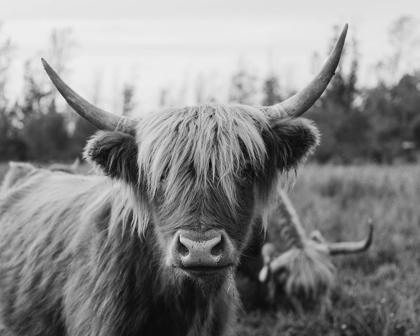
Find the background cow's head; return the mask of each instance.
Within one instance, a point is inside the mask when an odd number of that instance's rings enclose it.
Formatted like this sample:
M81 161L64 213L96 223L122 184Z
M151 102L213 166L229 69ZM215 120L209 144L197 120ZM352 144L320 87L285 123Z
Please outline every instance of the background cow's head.
M373 240L373 223L370 218L367 224L367 235L362 241L341 242L333 243L326 240L318 230L311 232L309 237L304 236L303 247L300 249L292 248L282 253L278 252L272 243L265 243L262 248L261 252L264 263L264 265L259 274L259 281L265 285L268 302L276 306L279 305L284 309L290 308L298 312L307 311L323 308L334 281L336 270L330 256L359 253L368 250Z
M254 107L239 105L205 104L197 106L162 111L139 119L120 117L97 108L86 101L65 84L43 59L44 67L56 87L74 110L101 130L86 144L85 157L107 176L123 182L135 196L133 200L134 224L140 233L144 232L151 222L162 252L162 259L167 267L174 268L177 274L189 276L196 279L208 279L223 278L231 267L237 264L240 254L248 239L255 216L262 215L276 186L278 176L281 172L296 168L318 144L318 131L309 121L300 117L320 96L333 76L339 61L347 30L346 26L330 57L317 77L301 91L285 101L271 107Z

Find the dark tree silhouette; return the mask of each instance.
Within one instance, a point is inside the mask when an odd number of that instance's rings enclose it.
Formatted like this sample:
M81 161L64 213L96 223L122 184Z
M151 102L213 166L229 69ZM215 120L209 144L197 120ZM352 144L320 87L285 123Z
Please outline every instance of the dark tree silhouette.
M280 92L280 88L279 81L278 77L272 73L265 80L263 86L263 96L262 105L265 106L269 106L280 102L282 99Z

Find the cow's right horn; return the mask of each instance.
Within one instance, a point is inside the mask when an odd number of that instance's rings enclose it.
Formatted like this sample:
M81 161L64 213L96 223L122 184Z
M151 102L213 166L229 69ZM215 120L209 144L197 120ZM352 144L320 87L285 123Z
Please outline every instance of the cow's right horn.
M348 28L346 23L339 38L328 59L317 76L305 87L300 91L291 97L284 101L272 106L261 108L270 118L278 119L277 118L287 115L293 118L299 117L309 109L323 93L334 75L340 59L341 54L343 49Z
M71 107L82 117L101 130L118 131L131 134L135 134L135 128L139 121L138 119L125 117L126 116L118 116L103 110L93 105L84 99L67 85L50 66L44 59L41 59L45 70L56 88Z

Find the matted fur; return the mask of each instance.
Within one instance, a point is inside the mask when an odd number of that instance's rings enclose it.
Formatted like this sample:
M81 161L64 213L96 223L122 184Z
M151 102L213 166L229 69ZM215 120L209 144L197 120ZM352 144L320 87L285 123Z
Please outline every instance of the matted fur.
M37 169L23 183L15 183L0 198L0 302L5 326L17 335L98 335L105 336L128 335L231 335L230 326L234 323L238 297L233 279L233 270L262 210L265 201L268 205L280 172L296 167L318 142L318 133L310 123L302 119L269 122L259 110L250 107L207 104L196 107L165 111L144 118L138 127L136 137L118 132L98 132L86 146L85 157L106 176L78 176ZM168 246L180 229L201 232L208 230L225 230L224 239L231 239L232 261L231 268L211 281L188 275L170 262Z

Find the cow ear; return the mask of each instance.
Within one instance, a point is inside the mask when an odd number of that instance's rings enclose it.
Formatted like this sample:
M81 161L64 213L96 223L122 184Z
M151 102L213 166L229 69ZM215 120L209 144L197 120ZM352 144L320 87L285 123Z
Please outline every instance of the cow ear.
M135 138L131 135L125 133L119 132L99 131L89 140L85 148L84 155L86 160L100 170L106 175L112 178L117 178L129 183L137 183L138 179L137 152L137 146Z
M320 134L318 130L311 121L303 118L297 118L295 119L281 119L274 122L271 126L271 130L275 155L273 156L276 158L278 168L285 170L296 169L298 165L304 162L310 154L314 151L315 147L319 144Z

